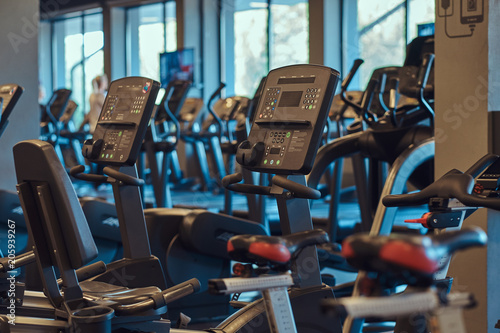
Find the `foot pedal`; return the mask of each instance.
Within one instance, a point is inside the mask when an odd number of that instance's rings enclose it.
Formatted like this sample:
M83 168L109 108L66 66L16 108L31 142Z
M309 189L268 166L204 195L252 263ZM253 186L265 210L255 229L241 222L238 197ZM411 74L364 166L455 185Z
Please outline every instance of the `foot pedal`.
M179 315L179 318L177 322L176 328L181 329L186 329L188 324L190 323L191 319L190 317L186 315L181 312Z

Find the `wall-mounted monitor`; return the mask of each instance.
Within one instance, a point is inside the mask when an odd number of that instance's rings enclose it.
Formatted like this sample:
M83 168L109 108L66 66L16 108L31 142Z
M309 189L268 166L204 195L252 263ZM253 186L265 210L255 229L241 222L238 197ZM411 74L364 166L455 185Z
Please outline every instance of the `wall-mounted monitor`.
M169 82L175 79L189 80L189 81L193 82L194 66L194 48L187 48L185 49L180 49L176 51L172 52L160 53L160 78L161 86L165 88Z

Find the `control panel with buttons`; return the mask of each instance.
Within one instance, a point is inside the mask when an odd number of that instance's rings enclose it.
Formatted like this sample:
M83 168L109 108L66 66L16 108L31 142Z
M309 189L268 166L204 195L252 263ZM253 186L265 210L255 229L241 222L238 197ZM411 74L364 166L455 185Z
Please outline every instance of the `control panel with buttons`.
M160 84L150 79L139 77L130 77L121 79L112 82L97 124L92 140L88 140L84 143L83 152L84 156L94 163L113 165L133 165L136 160L154 107Z
M246 142L239 147L237 154L237 161L250 170L281 174L307 174L312 167L337 83L340 74L331 68L315 65L294 65L273 70L268 75L263 90L263 96L259 102L255 119Z

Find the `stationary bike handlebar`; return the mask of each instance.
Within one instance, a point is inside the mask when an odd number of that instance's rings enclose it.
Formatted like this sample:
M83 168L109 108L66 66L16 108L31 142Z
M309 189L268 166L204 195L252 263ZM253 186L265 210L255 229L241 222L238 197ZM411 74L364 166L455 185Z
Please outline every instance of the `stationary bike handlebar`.
M162 307L171 302L196 292L200 290L200 282L195 278L189 280L157 293L150 296L149 299L137 303L126 305L121 305L116 308L115 311L117 315L124 316L134 315L151 309L157 309Z
M353 78L359 68L364 62L364 60L360 59L355 59L353 66L352 65L351 69L344 79L341 84L341 89L344 93L346 90ZM344 95L341 96L344 97Z
M312 188L297 183L279 175L275 175L272 179L272 183L290 192L294 198L317 199L321 198L321 192ZM235 174L227 175L222 180L222 185L228 189L236 192L263 195L270 195L272 187L268 186L264 186L244 184L238 184L242 179L241 173L237 173Z
M227 189L235 192L252 194L263 195L270 195L271 187L267 186L263 186L246 184L240 184L243 178L242 173L237 173L233 174L227 175L222 179L222 186Z
M482 197L471 194L474 184L474 176L476 176L490 164L499 158L497 155L490 154L485 156L477 162L468 170L464 173L458 170L454 169L450 171L439 179L419 192L409 194L395 195L389 195L383 198L382 202L386 207L401 206L410 206L424 204L428 203L431 198L440 198L447 199L456 198L464 205L472 207L483 207L500 210L500 199Z
M179 120L178 120L176 115L174 115L169 106L169 102L174 92L175 88L176 87L171 87L171 88L168 92L167 91L168 95L165 99L164 103L164 107L165 111L175 127L175 145L177 145L180 140L181 136L181 129Z
M144 180L127 175L114 169L110 167L104 167L103 172L113 178L121 182L126 185L136 186L140 186L144 185ZM83 165L78 165L70 169L70 175L75 178L87 181L102 183L109 182L108 177L102 175L90 174L86 174L82 172L86 169Z
M212 104L216 97L221 93L222 89L226 86L225 83L221 82L219 86L215 92L211 95L207 103L207 109L214 119L216 121L218 130L217 131L218 137L221 138L223 133L222 134L223 128L223 123L221 119L215 112L212 107Z
M317 190L290 180L284 177L279 175L275 175L272 179L272 183L285 189L292 193L294 198L317 199L321 198L321 192Z
M427 53L425 54L424 54L422 62L421 69L418 74L417 81L417 87L421 88L425 88L426 83L427 84L433 61L434 61L435 55L431 53Z
M110 167L104 167L103 172L113 178L127 185L136 186L141 186L145 183L143 179L141 179L127 175L114 169Z
M81 165L78 165L71 168L69 174L73 177L81 180L99 183L103 183L108 182L108 177L101 175L91 174L87 174L83 173L85 170L85 166Z

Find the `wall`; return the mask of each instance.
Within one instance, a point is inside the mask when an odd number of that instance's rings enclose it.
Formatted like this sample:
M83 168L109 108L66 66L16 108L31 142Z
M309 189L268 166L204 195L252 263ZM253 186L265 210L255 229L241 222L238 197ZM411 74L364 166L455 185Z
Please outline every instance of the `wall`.
M0 169L0 188L15 191L16 180L12 152L13 145L21 140L37 138L39 131L39 121L40 113L38 105L38 26L39 0L24 0L22 1L1 1L0 6L0 11L2 15L0 22L0 28L2 32L0 36L0 83L16 83L24 87L25 91L11 115L9 125L0 139L0 154L1 158Z
M500 111L500 104L498 100L499 84L498 75L500 64L497 60L500 45L498 19L500 4L498 0L479 0L470 2L455 0L448 1L436 0L436 42L435 101L436 119L435 123L436 149L436 176L440 176L452 168L464 171L482 156L494 149L493 141L495 130L499 128L493 120L498 117L495 111ZM449 274L454 277L453 291L472 292L478 300L478 307L465 313L468 332L499 332L494 327L496 321L500 319L498 278L500 265L498 265L500 230L498 222L498 213L481 210L465 221L465 225L478 225L487 231L489 239L487 248L473 250L458 254L452 261ZM461 2L475 4L481 13L474 18L475 22L467 21L472 11L461 10ZM480 6L484 3L484 9Z

